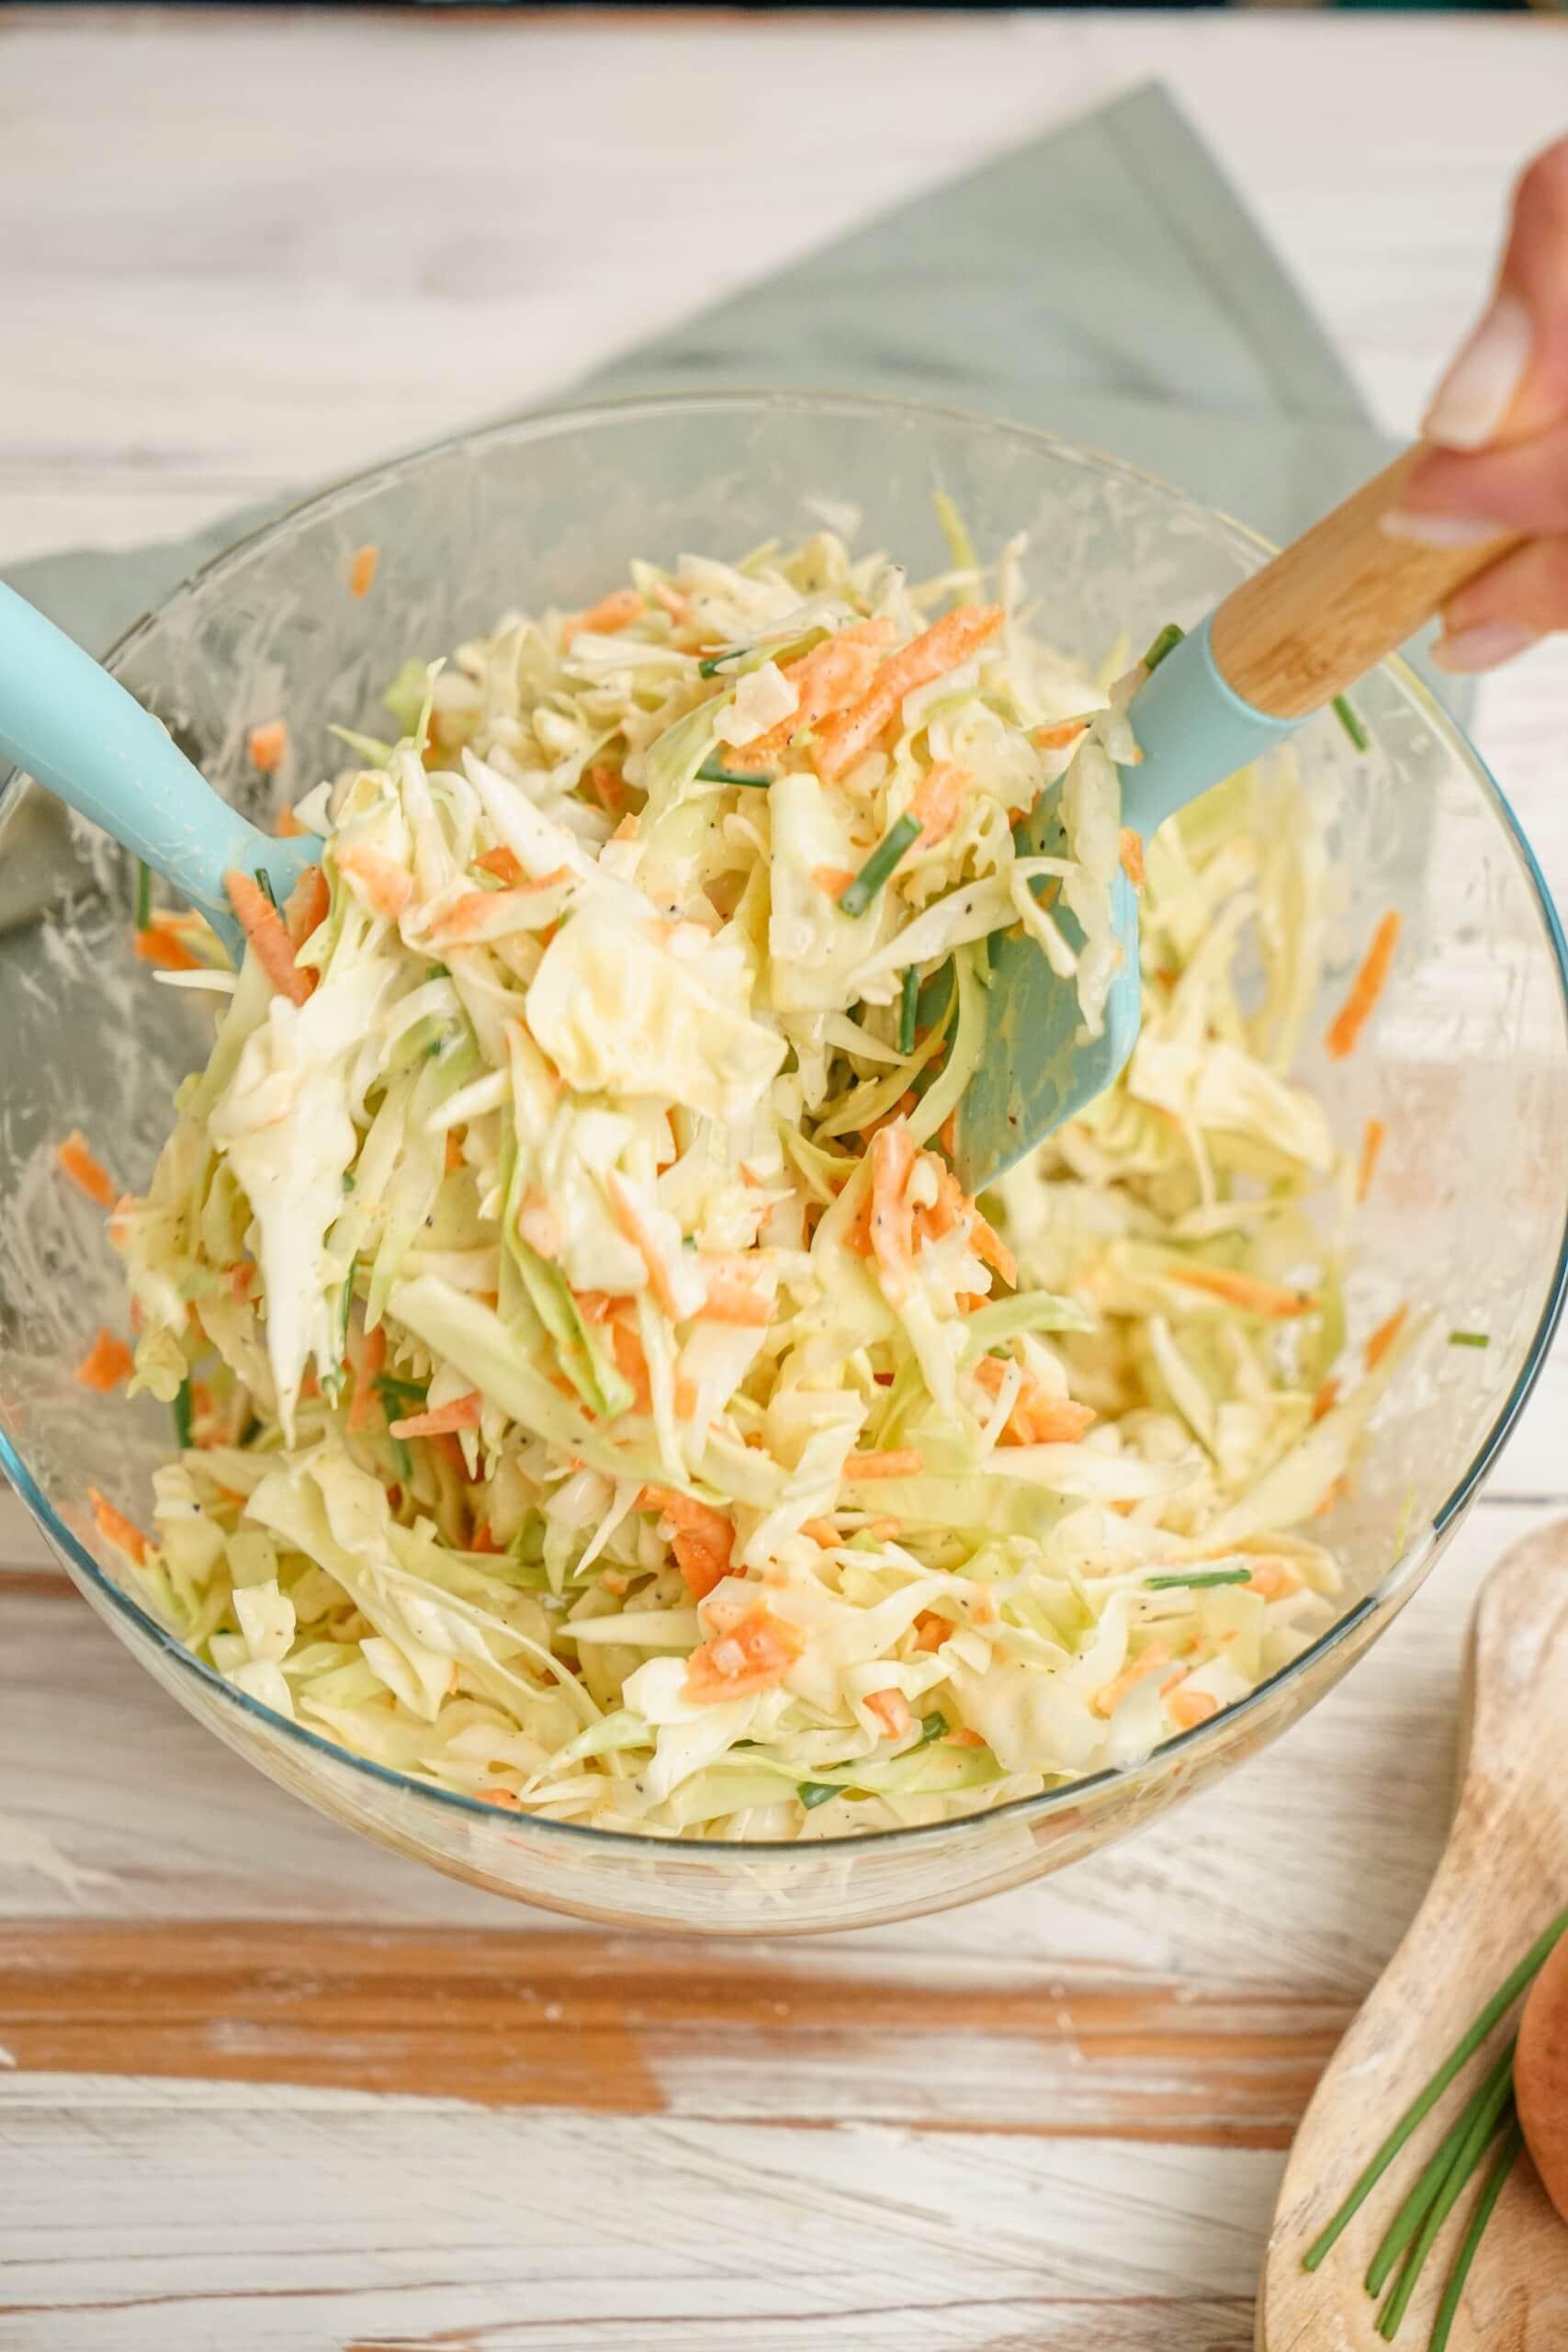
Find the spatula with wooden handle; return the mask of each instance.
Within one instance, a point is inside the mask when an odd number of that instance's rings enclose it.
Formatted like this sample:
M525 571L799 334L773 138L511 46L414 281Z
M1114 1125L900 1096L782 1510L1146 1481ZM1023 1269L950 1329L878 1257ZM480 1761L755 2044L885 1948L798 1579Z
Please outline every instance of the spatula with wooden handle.
M1122 775L1124 821L1144 837L1184 804L1271 749L1430 620L1457 588L1517 544L1511 531L1470 548L1435 548L1394 539L1379 528L1421 452L1410 450L1237 588L1152 673L1129 711L1144 759ZM984 1058L959 1104L956 1158L962 1182L976 1193L1102 1091L1120 1072L1136 1043L1140 1007L1137 903L1133 887L1118 875L1112 908L1122 957L1099 1038L1085 1038L1076 991L1055 976L1032 941L998 935L994 948ZM1027 854L1062 855L1066 843L1054 794L1027 831ZM1077 945L1071 916L1057 908L1057 919Z
M1568 1811L1562 1768L1562 1736L1568 1721L1568 1522L1558 1522L1514 1547L1486 1580L1472 1630L1468 1752L1448 1846L1419 1914L1325 2073L1297 2135L1279 2199L1257 2320L1259 2352L1385 2352L1377 2326L1380 2303L1364 2290L1362 2280L1402 2200L1517 2023L1517 2009L1502 2018L1313 2273L1302 2260L1381 2143L1545 1928L1568 1905ZM1486 2228L1452 2324L1448 2352L1561 2352L1568 2343L1568 2227L1552 2209L1528 2158L1518 2157ZM1491 2165L1478 2168L1432 2248L1396 2340L1410 2352L1424 2352L1459 2247Z

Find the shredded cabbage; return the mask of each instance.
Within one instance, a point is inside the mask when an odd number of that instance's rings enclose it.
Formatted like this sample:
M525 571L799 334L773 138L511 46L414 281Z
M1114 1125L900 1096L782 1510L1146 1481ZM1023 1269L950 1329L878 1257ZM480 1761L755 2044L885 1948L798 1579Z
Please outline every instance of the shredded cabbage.
M321 884L287 911L304 990L281 991L252 952L145 1196L114 1221L141 1324L138 1384L181 1405L190 1442L157 1478L152 1544L125 1575L236 1688L358 1753L452 1791L608 1829L720 1838L813 1837L937 1821L1138 1757L1240 1697L1328 1623L1340 1577L1330 1553L1298 1531L1341 1491L1393 1354L1335 1402L1340 1272L1307 1213L1344 1164L1321 1108L1288 1074L1315 974L1320 865L1290 789L1243 776L1148 844L1142 1040L1122 1080L979 1205L960 1192L942 1139L984 1043L989 933L1027 922L1095 1025L1113 971L1120 704L1032 641L1018 609L1019 548L999 568L1001 603L929 608L981 580L961 524L947 515L958 575L921 592L825 531L792 553L648 565L588 614L510 617L442 665L404 663L386 696L403 740L344 737L363 757L303 804L325 835ZM1058 796L1066 855L1021 859L1012 829L1045 792ZM1233 977L1244 940L1264 972L1244 1002ZM1083 942L1071 950L1048 911L1059 895Z

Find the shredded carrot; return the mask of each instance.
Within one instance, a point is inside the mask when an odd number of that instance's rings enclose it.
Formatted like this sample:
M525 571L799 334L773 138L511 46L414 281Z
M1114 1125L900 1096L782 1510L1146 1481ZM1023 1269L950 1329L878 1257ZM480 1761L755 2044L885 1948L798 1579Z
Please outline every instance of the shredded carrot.
M1364 1359L1367 1370L1371 1372L1382 1361L1398 1340L1407 1317L1408 1308L1404 1304L1397 1308L1374 1330L1366 1342Z
M874 1480L896 1478L921 1475L925 1466L923 1454L916 1448L850 1453L844 1464L843 1476L850 1480Z
M956 607L882 664L868 692L857 703L824 720L812 741L812 759L820 776L835 780L872 748L908 693L960 666L995 635L1006 618L1003 607L965 605Z
M1325 1034L1325 1049L1333 1059L1347 1058L1353 1050L1383 990L1391 972L1400 935L1402 920L1398 910L1391 909L1381 917L1364 958L1345 1001Z
M1122 827L1119 836L1120 862L1123 872L1134 889L1139 891L1144 888L1145 876L1143 839L1134 828Z
M1155 1642L1140 1659L1125 1668L1113 1680L1094 1695L1090 1702L1091 1711L1101 1717L1109 1718L1134 1688L1172 1663L1169 1649L1161 1642Z
M448 1175L459 1172L465 1163L461 1130L454 1127L446 1132L445 1147L444 1172Z
M326 919L330 907L330 889L321 867L317 864L307 868L290 893L284 910L285 923L290 941L296 951Z
M1086 718L1078 718L1040 727L1034 730L1032 740L1039 748L1050 750L1066 749L1075 743L1087 731L1089 721Z
M349 1433L357 1433L369 1426L376 1405L376 1384L384 1368L388 1347L387 1332L384 1325L379 1324L365 1333L355 1367L355 1378L346 1426Z
M606 1177L606 1189L616 1227L642 1259L659 1307L672 1322L682 1319L665 1263L653 1238L643 1222L635 1201L619 1176L613 1171Z
M201 959L194 954L176 932L159 922L153 922L133 933L133 952L138 960L153 967L173 970L190 970L202 968Z
M816 1518L803 1521L801 1532L822 1548L831 1548L840 1544L842 1539L837 1527L831 1520Z
M1017 1266L1011 1251L977 1209L973 1209L971 1241L976 1256L993 1270L1011 1287L1017 1288Z
M504 845L497 845L472 861L476 867L491 875L509 886L520 884L526 878L525 871L511 848Z
M908 813L919 821L921 831L916 847L929 845L944 837L954 826L962 805L964 791L971 779L964 769L950 761L933 764L910 798Z
M940 1648L948 1638L959 1629L953 1623L931 1611L924 1611L915 1620L913 1646L919 1652L931 1652Z
M485 1788L478 1792L478 1801L494 1806L509 1810L521 1810L521 1800L515 1792L498 1785Z
M670 618L676 628L683 628L691 625L694 616L691 599L669 583L661 581L651 583L650 593L656 602Z
M1096 1409L1049 1391L1036 1374L1025 1370L1021 1388L1006 1427L1006 1433L1022 1444L1076 1443L1097 1419ZM1000 1394L1007 1368L1001 1360L985 1355L973 1367L979 1385L994 1396Z
M88 1487L87 1493L97 1529L101 1536L124 1553L138 1566L143 1565L152 1547L148 1539L138 1527L108 1502L96 1487Z
M1369 1195L1387 1134L1385 1124L1380 1118L1371 1117L1365 1123L1354 1196L1358 1203L1364 1202Z
M825 865L813 867L811 876L815 885L828 896L837 900L854 879L853 869Z
M286 807L276 820L276 831L278 838L297 838L305 836L307 829L302 825L292 808Z
M412 898L413 881L406 869L391 858L365 845L349 843L337 852L338 869L358 886L357 894L372 911L390 922L397 922Z
M764 1332L773 1319L773 1303L743 1256L721 1256L712 1253L698 1260L707 1289L702 1315L709 1322L721 1322Z
M476 1524L468 1547L471 1552L482 1555L499 1554L504 1548L497 1540L489 1520Z
M1338 1401L1341 1382L1336 1377L1331 1375L1325 1378L1315 1393L1313 1402L1311 1419L1314 1423L1324 1418Z
M473 1391L442 1406L402 1418L389 1423L389 1433L396 1438L438 1438L478 1428L480 1419L481 1399L479 1391Z
M1253 1566L1246 1589L1271 1600L1286 1597L1301 1589L1303 1580L1299 1571L1287 1562L1272 1558L1260 1558Z
M720 1702L776 1686L805 1651L805 1638L794 1623L760 1606L732 1623L691 1655L684 1689L686 1696L698 1703Z
M1324 1517L1342 1499L1350 1492L1350 1483L1347 1476L1341 1476L1334 1480L1310 1515L1313 1519Z
M908 1182L915 1161L915 1147L907 1125L901 1121L878 1127L872 1142L870 1212L868 1229L873 1252L881 1270L902 1281L908 1273L913 1247L913 1213L907 1198Z
M1213 1295L1248 1312L1280 1320L1296 1318L1313 1310L1314 1299L1241 1271L1194 1264L1168 1272L1166 1280Z
M1219 1701L1211 1693L1178 1689L1168 1699L1168 1710L1174 1723L1182 1730L1195 1728L1219 1713Z
M246 739L247 755L252 765L262 775L271 775L280 767L287 754L288 742L288 729L285 722L279 719L256 726L250 730Z
M796 691L796 708L762 736L730 755L741 770L765 769L784 755L795 734L860 700L872 686L883 649L892 632L890 622L875 619L852 625L784 667L782 674Z
M650 1411L652 1400L650 1376L644 1351L637 1333L625 1323L614 1320L610 1325L612 1348L617 1370L633 1390L631 1410L644 1414Z
M62 1170L89 1199L107 1209L115 1208L117 1202L116 1187L107 1171L91 1152L80 1130L73 1130L57 1148L57 1160Z
M637 590L630 587L612 592L593 606L563 623L561 634L563 646L569 647L577 633L584 630L598 634L617 634L640 617L646 609L643 598Z
M297 1005L303 1005L317 984L317 974L296 964L291 942L277 909L250 875L232 868L224 875L224 887L246 939L273 986Z
M542 877L497 891L480 889L462 894L443 910L432 933L433 940L442 944L458 944L482 931L498 912L516 910L520 901L529 901L547 889L572 879L570 870L563 866ZM524 910L525 919L538 911L530 905Z
M896 1688L888 1688L867 1694L864 1701L865 1708L882 1725L887 1736L897 1740L907 1736L913 1724L912 1712L903 1692Z
M637 1508L656 1510L677 1529L671 1546L687 1587L697 1600L705 1600L730 1571L735 1530L722 1514L694 1498L662 1486L645 1486L637 1495Z
M379 548L374 544L367 544L357 548L351 559L348 585L351 595L358 601L367 596L376 576L379 560Z
M100 1393L107 1393L130 1376L134 1368L134 1356L126 1343L105 1329L100 1329L91 1349L76 1368L75 1378L82 1385Z
M887 1514L867 1522L863 1532L875 1540L883 1542L896 1540L901 1532L901 1521L897 1518Z
M606 813L618 816L626 806L626 786L621 776L608 762L594 762L588 771L588 780Z

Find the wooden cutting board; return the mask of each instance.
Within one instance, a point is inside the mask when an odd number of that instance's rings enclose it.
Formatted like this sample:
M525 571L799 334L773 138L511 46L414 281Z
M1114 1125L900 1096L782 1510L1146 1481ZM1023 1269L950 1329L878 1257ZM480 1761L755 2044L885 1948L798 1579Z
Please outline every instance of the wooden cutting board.
M1511 1549L1483 1585L1472 1626L1467 1754L1450 1840L1421 1911L1325 2073L1294 2142L1269 2240L1258 2320L1258 2352L1386 2352L1361 2278L1403 2199L1512 2028L1506 2024L1474 2058L1385 2175L1314 2275L1301 2261L1380 2143L1546 1925L1568 1902L1568 1521L1559 1521ZM1562 2352L1568 2344L1568 2227L1552 2211L1526 2154L1517 2163L1480 2248L1450 2341L1450 2352ZM1422 2352L1486 2166L1461 2197L1427 2265L1396 2342Z

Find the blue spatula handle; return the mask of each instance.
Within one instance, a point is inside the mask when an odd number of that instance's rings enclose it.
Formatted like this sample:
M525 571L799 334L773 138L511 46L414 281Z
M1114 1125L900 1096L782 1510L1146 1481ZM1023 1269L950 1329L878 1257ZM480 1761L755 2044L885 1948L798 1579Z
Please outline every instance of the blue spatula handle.
M1129 712L1143 757L1141 764L1122 769L1123 820L1145 837L1168 816L1206 789L1270 751L1303 724L1299 718L1278 718L1258 710L1235 692L1217 668L1210 644L1210 619L1205 617L1159 665L1136 695Z
M0 753L119 842L208 917L232 949L240 939L222 886L229 868L265 875L280 903L310 860L311 843L265 835L220 797L157 722L107 672L16 593L0 582Z

